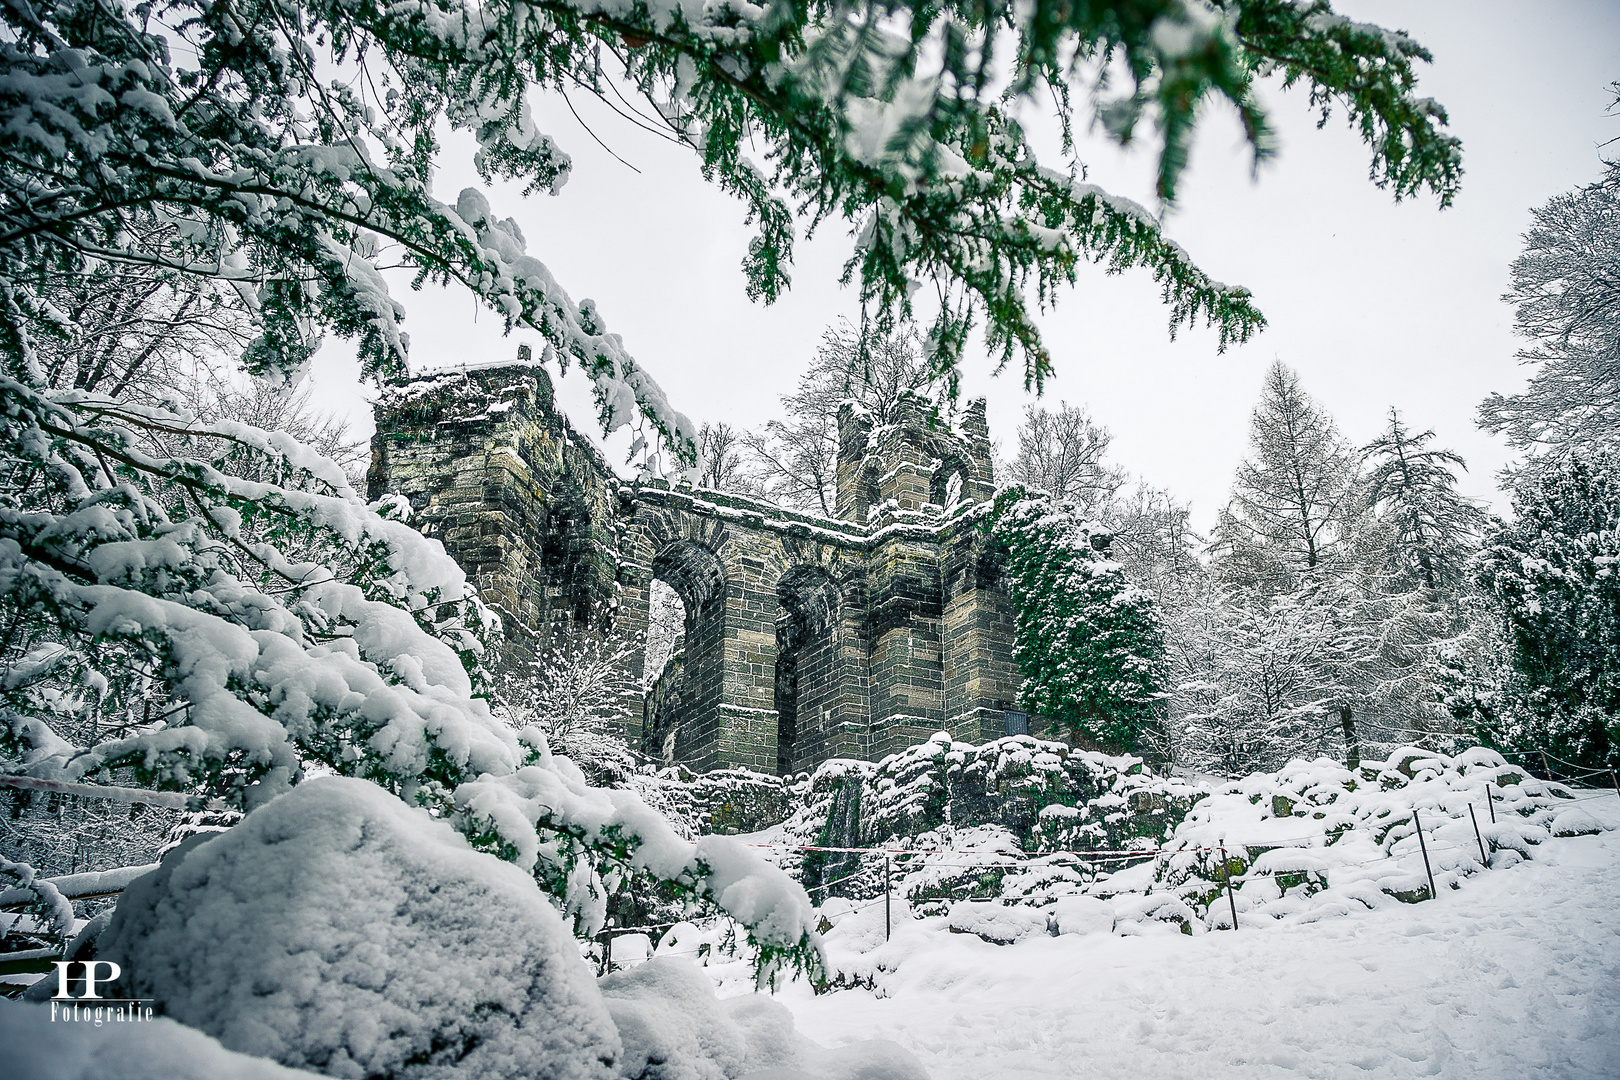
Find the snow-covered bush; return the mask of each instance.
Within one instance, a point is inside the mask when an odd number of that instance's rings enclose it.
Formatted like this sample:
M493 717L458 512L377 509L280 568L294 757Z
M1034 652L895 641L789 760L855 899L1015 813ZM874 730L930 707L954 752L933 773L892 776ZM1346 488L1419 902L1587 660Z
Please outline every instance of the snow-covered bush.
M420 1078L464 1075L489 1079L610 1077L621 1052L618 1034L564 921L524 871L473 849L452 827L366 781L328 776L307 782L251 813L234 830L188 843L127 890L98 946L98 957L121 965L118 997L152 999L162 1014L203 1032L232 1050L339 1077Z
M448 824L359 779L326 777L302 785L255 810L230 832L196 835L128 889L96 953L123 969L109 995L143 998L160 1016L127 1035L134 1025L50 1025L68 1036L44 1038L51 1055L7 1055L17 1080L166 1080L170 1077L322 1075L357 1078L681 1080L764 1080L927 1080L913 1057L893 1044L869 1041L827 1051L798 1035L789 1011L752 988L752 964L741 963L734 995L719 1001L709 976L674 950L598 980L557 912L527 874L473 847ZM758 874L735 880L733 906L761 925L785 878ZM0 1033L27 1033L49 1020L44 1004L0 1007ZM708 853L722 871L748 862L729 840ZM726 920L734 943L740 922Z
M162 1016L142 1023L108 1023L98 1026L53 1021L48 1006L21 1004L0 999L0 1046L4 1046L7 1075L15 1080L255 1080L309 1080L311 1073L282 1066L269 1060L227 1050L211 1037Z

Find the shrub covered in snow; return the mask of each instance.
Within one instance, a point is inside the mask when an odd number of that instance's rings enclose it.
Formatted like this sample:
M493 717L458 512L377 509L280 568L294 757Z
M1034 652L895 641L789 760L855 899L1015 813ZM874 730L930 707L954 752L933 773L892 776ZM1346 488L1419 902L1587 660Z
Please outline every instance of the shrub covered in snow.
M227 1050L217 1040L167 1018L157 1017L148 1022L91 1024L54 1022L48 1006L21 1004L0 1000L0 1047L4 1047L6 1075L14 1080L309 1080L310 1073L287 1068L269 1060Z
M449 825L363 781L332 777L308 782L250 814L232 831L189 843L128 889L99 945L99 956L123 967L120 996L154 999L163 1014L216 1038L232 1050L339 1077L423 1078L461 1074L485 1077L608 1077L620 1055L620 1038L564 921L522 870L477 851Z
M165 1053L197 1052L230 1075L282 1075L267 1062L242 1063L241 1053L336 1077L502 1079L737 1080L762 1073L799 1080L927 1080L910 1054L883 1042L826 1051L797 1035L786 1009L751 991L721 1002L704 972L679 955L674 934L653 960L597 981L557 911L527 873L475 849L457 830L362 780L331 777L311 781L257 809L229 832L194 837L127 890L97 956L121 965L117 996L147 998L166 1018L143 1040L120 1042L139 1051L125 1073L133 1080L162 1077ZM791 901L802 894L783 875L742 872L756 865L735 841L714 838L704 857L740 919L768 934L804 916ZM72 1044L70 1060L101 1060L103 1043L93 1027ZM0 1014L0 1025L29 1027L38 1013ZM90 1077L38 1064L22 1076Z

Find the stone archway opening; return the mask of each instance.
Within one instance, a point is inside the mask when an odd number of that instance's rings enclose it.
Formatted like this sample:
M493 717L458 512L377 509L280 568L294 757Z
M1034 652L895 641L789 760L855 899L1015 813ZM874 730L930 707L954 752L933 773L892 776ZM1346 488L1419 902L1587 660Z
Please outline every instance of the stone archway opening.
M777 714L777 772L788 776L814 757L827 742L827 720L836 682L831 675L836 644L834 629L839 614L840 594L828 571L822 567L803 565L790 568L779 580L777 590L780 612L776 624L776 656L774 702Z
M649 632L643 667L643 752L667 764L690 759L699 747L712 743L718 727L724 672L726 577L718 556L696 541L680 540L667 545L653 558L649 603Z

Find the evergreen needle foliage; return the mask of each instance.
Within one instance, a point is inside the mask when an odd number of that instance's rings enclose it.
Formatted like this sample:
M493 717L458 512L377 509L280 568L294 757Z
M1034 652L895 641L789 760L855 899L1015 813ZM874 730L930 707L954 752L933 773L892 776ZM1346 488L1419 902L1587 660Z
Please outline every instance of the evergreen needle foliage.
M1510 647L1508 676L1501 695L1501 710L1486 732L1507 747L1543 749L1567 761L1593 768L1611 768L1620 763L1620 574L1620 457L1611 451L1574 455L1521 474L1513 494L1513 521L1499 523L1487 539L1480 561L1480 580L1497 598Z
M1070 505L1013 486L998 494L991 524L992 533L1005 549L1005 576L1015 609L1015 655L1024 678L1019 701L1032 712L1047 717L1072 734L1118 751L1137 753L1158 761L1166 760L1164 717L1167 675L1164 634L1154 597L1127 581L1122 567L1108 557L1110 534Z
M1371 179L1402 197L1426 189L1449 203L1461 178L1460 149L1438 104L1415 95L1415 67L1430 55L1410 37L1337 16L1325 0L1144 0L853 4L843 0L774 0L766 4L602 3L598 0L406 0L190 0L125 6L120 0L6 1L0 59L0 342L22 375L33 335L74 335L74 316L41 301L47 277L125 261L227 283L253 311L258 329L248 366L272 376L299 370L324 329L355 339L367 373L380 377L403 371L407 348L400 308L378 272L389 263L415 268L423 280L461 282L509 322L539 331L561 363L577 362L597 381L603 422L614 428L644 417L685 457L696 435L588 302L575 302L482 193L470 188L449 201L431 188L444 127L474 135L480 176L521 180L530 192L558 192L570 176L570 158L534 121L531 91L642 95L631 119L694 150L706 177L743 201L757 231L744 262L750 294L769 302L788 287L796 224L843 218L858 236L844 273L886 327L911 312L914 292L932 283L939 306L927 336L931 363L949 372L976 322L1003 363L1021 357L1026 383L1039 387L1052 366L1032 310L1053 301L1083 260L1148 271L1161 286L1173 327L1202 321L1217 327L1221 344L1248 339L1263 323L1247 291L1208 278L1144 209L1087 183L1070 139L1058 163L1038 162L1015 115L1018 96L1052 98L1067 131L1077 119L1071 92L1097 103L1097 119L1123 143L1153 128L1161 200L1173 202L1197 119L1212 98L1236 107L1258 160L1271 146L1253 82L1266 73L1305 87L1325 118L1338 107L1372 149Z

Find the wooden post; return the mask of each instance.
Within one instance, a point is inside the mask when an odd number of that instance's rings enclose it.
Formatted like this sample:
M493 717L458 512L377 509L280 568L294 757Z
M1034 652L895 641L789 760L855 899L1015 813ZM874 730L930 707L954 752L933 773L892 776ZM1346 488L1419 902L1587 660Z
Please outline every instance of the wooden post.
M1427 852L1426 845L1417 811L1414 807L1412 820L1417 833L1429 883L1431 899L1437 899L1437 893Z
M891 857L885 854L885 873L884 877L885 891L885 935L886 941L890 939L892 931L891 908Z
M603 975L612 974L611 948L612 936L610 931L604 930L601 935L603 946Z
M1230 880L1230 864L1223 841L1219 849L1221 854L1223 873L1223 882L1228 896L1234 932L1238 926L1237 914L1235 906L1235 899Z
M1496 824L1496 816L1494 810L1494 796L1491 789L1492 785L1487 783L1485 790L1490 817L1492 823Z
M1479 846L1482 862L1488 869L1489 861L1478 825L1476 816L1471 803L1469 805L1469 812Z
M1544 769L1546 773L1546 777L1549 782L1553 781L1553 776L1545 749L1539 752L1543 759Z
M1617 776L1616 770L1610 768L1609 773L1611 777L1611 781L1618 796L1620 796L1620 776Z

